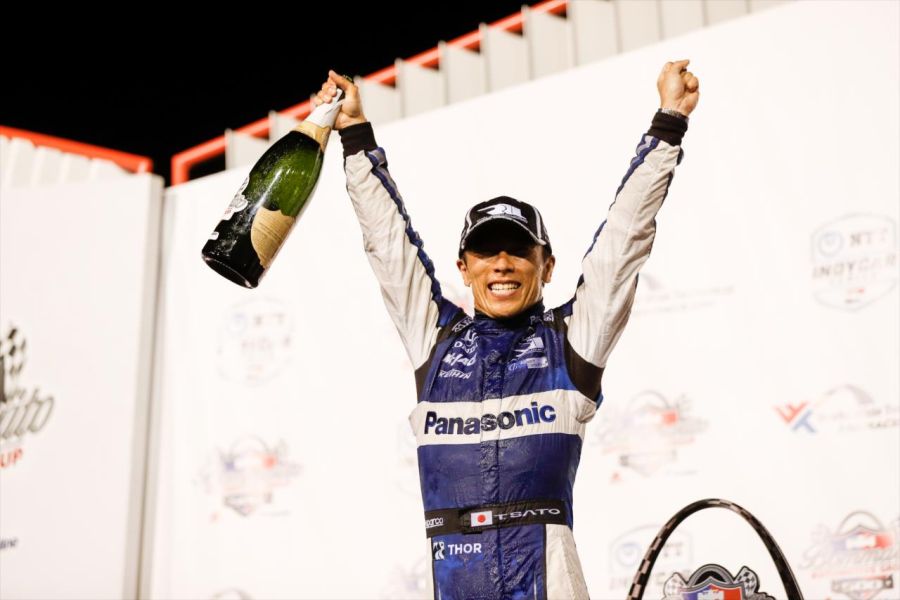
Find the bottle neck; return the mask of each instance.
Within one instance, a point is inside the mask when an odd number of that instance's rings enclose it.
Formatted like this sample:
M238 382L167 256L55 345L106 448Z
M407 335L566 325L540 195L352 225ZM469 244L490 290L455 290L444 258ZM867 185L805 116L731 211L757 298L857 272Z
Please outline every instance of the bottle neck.
M337 116L340 112L343 101L342 96L344 91L338 88L333 99L328 103L324 103L319 105L306 117L305 121L313 124L319 127L332 129Z

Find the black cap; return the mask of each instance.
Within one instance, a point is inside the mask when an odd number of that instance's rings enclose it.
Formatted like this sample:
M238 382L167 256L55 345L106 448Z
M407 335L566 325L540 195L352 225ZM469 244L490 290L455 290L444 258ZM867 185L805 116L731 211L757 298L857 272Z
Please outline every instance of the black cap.
M516 224L528 233L537 244L547 246L547 254L552 254L549 238L543 220L537 208L527 203L508 196L499 196L475 205L467 212L460 242L459 255L461 257L465 248L466 243L474 230L485 223L500 221L507 221Z

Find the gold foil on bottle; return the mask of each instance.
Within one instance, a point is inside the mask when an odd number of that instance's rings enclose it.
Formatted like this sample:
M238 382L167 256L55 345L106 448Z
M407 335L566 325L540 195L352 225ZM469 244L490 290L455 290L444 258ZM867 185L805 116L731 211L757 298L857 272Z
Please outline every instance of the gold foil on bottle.
M321 127L311 122L305 120L301 122L292 129L295 131L301 132L319 143L321 150L324 152L326 148L332 128L328 127Z
M294 223L296 218L285 215L279 210L271 210L261 206L254 217L251 230L251 242L262 266L267 269L271 263Z

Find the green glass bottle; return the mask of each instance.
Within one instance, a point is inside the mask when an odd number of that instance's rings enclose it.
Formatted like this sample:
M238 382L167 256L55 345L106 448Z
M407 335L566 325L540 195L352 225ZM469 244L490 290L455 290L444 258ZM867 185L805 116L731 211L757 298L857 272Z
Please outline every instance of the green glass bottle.
M308 204L317 186L327 144L342 101L343 90L337 88L335 97L328 103L319 104L305 120L267 149L250 171L202 249L203 260L215 271L229 280L244 287L255 288L271 265L297 221Z

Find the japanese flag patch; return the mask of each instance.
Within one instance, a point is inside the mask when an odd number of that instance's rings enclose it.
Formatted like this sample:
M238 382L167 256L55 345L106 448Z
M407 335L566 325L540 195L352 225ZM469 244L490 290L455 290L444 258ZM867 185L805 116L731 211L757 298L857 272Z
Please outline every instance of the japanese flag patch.
M471 526L474 527L492 525L492 511L480 511L471 513Z

